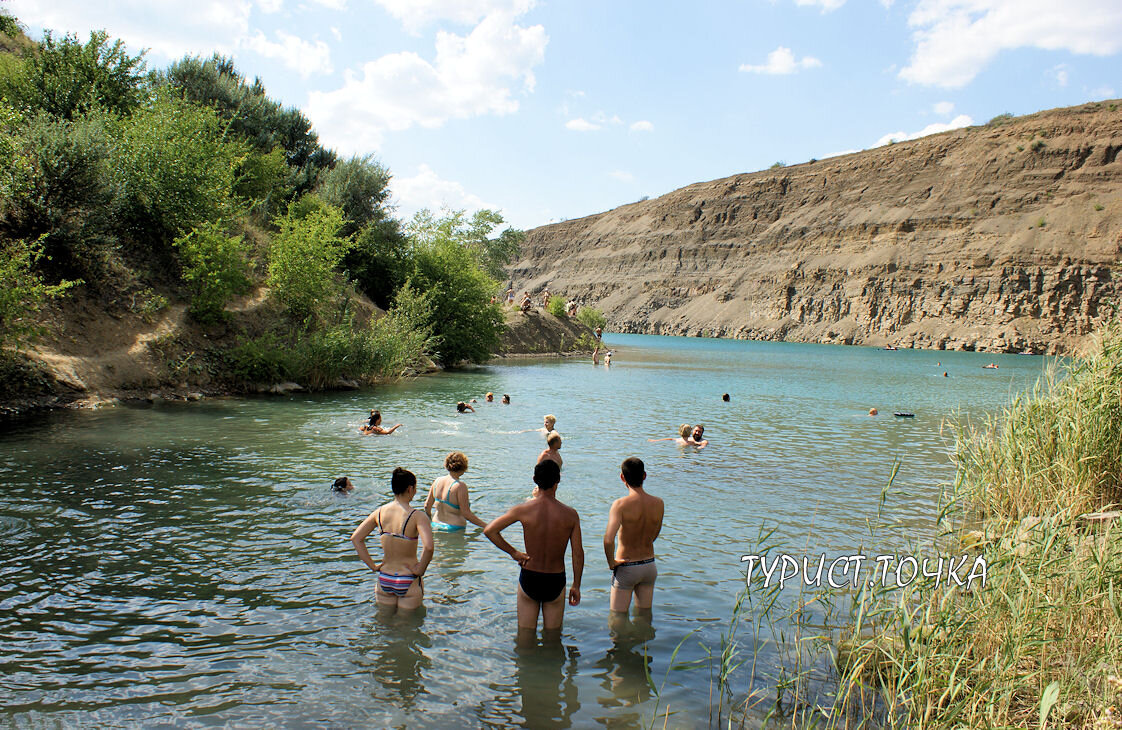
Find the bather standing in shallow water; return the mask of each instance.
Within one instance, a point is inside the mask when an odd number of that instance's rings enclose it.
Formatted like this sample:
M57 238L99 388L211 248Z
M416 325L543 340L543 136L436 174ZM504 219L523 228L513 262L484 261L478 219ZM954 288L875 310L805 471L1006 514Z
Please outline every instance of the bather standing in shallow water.
M437 514L432 524L434 530L445 532L460 532L465 530L468 521L480 527L486 527L486 523L471 511L467 485L460 479L468 468L468 458L463 452L455 451L448 454L444 462L448 475L436 479L432 484L424 505L425 513L432 517L434 507Z
M379 576L375 594L379 605L405 610L412 610L421 606L423 597L422 577L433 557L434 545L430 520L424 511L412 507L410 502L416 493L416 478L413 473L399 467L394 470L391 481L394 500L381 506L367 517L352 534L351 540L361 560ZM377 527L383 553L382 563L377 563L371 558L365 540ZM419 541L424 546L421 558L417 560L417 545Z

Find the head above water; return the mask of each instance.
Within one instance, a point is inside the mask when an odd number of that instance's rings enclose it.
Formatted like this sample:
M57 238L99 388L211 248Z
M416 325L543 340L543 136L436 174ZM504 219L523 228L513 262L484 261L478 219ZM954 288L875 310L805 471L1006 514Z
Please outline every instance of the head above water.
M695 440L699 440L703 437L704 433L704 427L701 423L694 426L692 435Z
M724 393L722 396L722 400L725 402L730 402L730 397L729 393Z
M336 493L348 493L354 489L353 483L345 476L337 478L332 484L332 491Z
M494 397L492 392L487 392L485 398L487 402L493 402L493 397Z
M692 434L693 428L690 424L682 424L679 429L680 437L686 439Z
M370 420L372 425L379 425L382 420L382 416L379 410L371 410Z
M629 486L638 488L642 486L646 476L644 462L640 459L636 457L629 457L622 462L621 467L621 477Z
M552 431L555 425L557 420L555 416L551 414L544 416L544 426L550 431Z
M457 403L456 407L459 412L465 412L467 408L467 404L462 401Z
M551 431L547 436L546 440L549 447L553 449L557 449L561 447L562 443L562 436L556 431Z
M502 403L505 404L510 404L510 396L506 394L505 393L502 397Z
M546 460L536 465L534 472L533 480L540 490L550 490L556 487L559 482L560 476L560 466L554 461L550 460Z
M874 407L870 409L868 415L870 416L874 416L878 415L878 409Z
M448 454L444 462L444 466L449 473L462 473L467 471L468 467L468 457L462 452L458 451L454 451Z
M416 478L413 473L401 467L396 467L393 472L391 479L391 489L395 495L404 495L412 488L416 488Z

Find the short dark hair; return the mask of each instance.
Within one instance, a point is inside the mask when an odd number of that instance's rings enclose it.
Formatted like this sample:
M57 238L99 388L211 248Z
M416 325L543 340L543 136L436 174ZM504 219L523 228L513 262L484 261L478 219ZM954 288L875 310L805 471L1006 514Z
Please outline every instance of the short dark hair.
M346 476L342 476L335 480L332 486L332 491L337 492L345 492L346 490L348 478Z
M642 460L636 457L629 457L622 462L621 467L621 473L626 483L630 486L641 487L645 478L645 466Z
M536 465L534 471L533 481L540 489L545 490L552 489L559 483L560 477L560 467L556 462L547 459Z
M396 467L393 472L391 479L391 487L394 494L399 495L404 494L411 487L416 486L416 478L413 473L401 467Z

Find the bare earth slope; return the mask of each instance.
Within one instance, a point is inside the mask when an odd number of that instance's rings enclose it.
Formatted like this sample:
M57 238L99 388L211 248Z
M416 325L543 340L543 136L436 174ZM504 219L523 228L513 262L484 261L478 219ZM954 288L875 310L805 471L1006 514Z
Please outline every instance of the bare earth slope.
M1103 102L1016 118L1005 124L964 129L826 160L695 184L655 199L530 231L512 273L518 290L543 288L602 307L615 331L954 349L1067 352L1109 314L1109 301L1117 301L1122 272L1115 270L1122 244L1122 102Z

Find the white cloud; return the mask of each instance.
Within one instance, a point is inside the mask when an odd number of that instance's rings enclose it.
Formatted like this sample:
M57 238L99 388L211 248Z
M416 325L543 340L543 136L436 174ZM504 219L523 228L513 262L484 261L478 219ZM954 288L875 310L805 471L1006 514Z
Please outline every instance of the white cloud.
M256 0L257 4L261 11L267 14L275 13L279 11L283 5L283 0Z
M602 128L600 125L588 121L582 118L576 118L566 122L565 127L572 131L585 132L596 131Z
M315 74L328 74L332 72L329 46L322 41L308 42L282 31L275 32L279 42L270 42L260 30L255 35L245 40L244 46L262 56L280 61L284 65L300 74L303 79Z
M400 20L406 28L416 31L428 24L443 20L466 25L474 25L483 18L496 13L516 17L525 13L535 6L537 0L374 0L392 16Z
M1093 89L1089 92L1093 100L1107 99L1115 97L1116 93L1115 88L1107 86L1103 86Z
M1122 4L1115 0L1069 0L1061 4L1051 0L920 0L908 19L916 46L908 66L900 71L900 77L911 82L953 88L965 87L1000 51L1026 47L1102 56L1112 55L1122 50Z
M795 0L796 6L817 6L822 8L823 12L834 10L843 6L846 0ZM886 0L881 0L883 4ZM892 0L889 0L890 5Z
M654 126L650 121L644 120L640 120L630 125L629 129L633 132L654 132Z
M416 175L406 178L394 178L390 186L397 200L399 211L407 219L424 207L437 212L443 208L475 210L483 208L497 209L499 207L487 203L479 197L466 191L461 183L440 178L428 164L421 164Z
M330 28L330 32L337 42L341 42L343 40L341 32L338 27L333 26Z
M768 54L766 63L762 65L756 65L742 64L739 68L740 72L760 73L774 75L792 74L801 69L807 69L822 66L821 62L816 58L807 56L798 61L789 48L780 46Z
M918 132L907 133L902 131L884 135L872 145L874 148L894 142L900 142L914 139L971 125L973 121L969 115L958 115L948 123L935 123L928 125Z
M341 11L346 9L346 0L310 0L316 4L334 10Z
M511 87L518 85L526 92L533 91L535 80L532 69L543 61L548 38L542 26L522 27L514 25L510 16L490 15L465 37L441 31L436 38L436 57L432 63L411 52L394 53L363 64L360 74L348 69L342 88L328 92L311 92L306 111L327 144L338 147L344 153L369 152L378 148L386 131L399 131L415 126L437 128L450 119L461 119L488 114L504 115L515 112L520 107Z
M189 54L209 56L213 53L232 54L249 32L249 20L253 4L250 0L198 0L189 6L152 2L148 0L115 0L112 13L107 14L105 5L87 0L52 0L48 2L33 0L14 0L8 4L10 11L24 23L53 30L60 33L71 32L84 36L92 30L105 29L111 36L124 39L132 49L149 48L153 54L170 60Z
M1066 87L1069 80L1069 75L1066 64L1058 64L1049 71L1048 73L1056 82L1060 87Z
M609 176L619 181L627 183L632 183L636 181L634 175L628 172L620 170L615 170L608 173Z
M933 110L937 115L944 116L949 116L953 111L955 106L953 102L945 101L938 102L933 105Z

